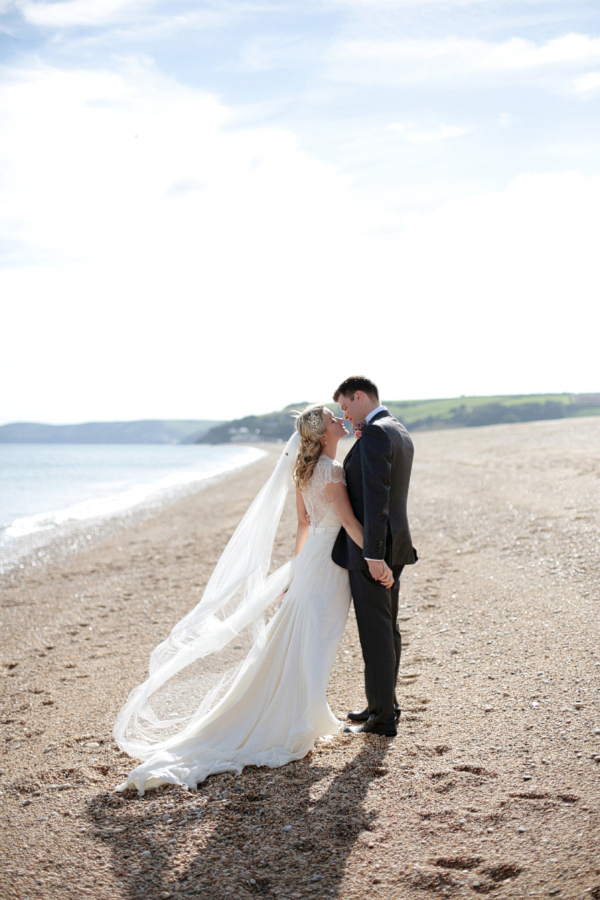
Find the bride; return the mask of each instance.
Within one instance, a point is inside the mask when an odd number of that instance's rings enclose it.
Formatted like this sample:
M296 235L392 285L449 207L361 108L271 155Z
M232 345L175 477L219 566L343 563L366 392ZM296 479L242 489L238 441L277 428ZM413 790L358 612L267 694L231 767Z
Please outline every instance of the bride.
M116 743L131 756L144 760L117 789L136 788L140 794L166 783L194 787L213 773L240 772L247 765L276 767L305 756L313 748L316 739L341 728L326 702L326 689L351 602L348 573L331 560L332 546L341 526L361 548L364 530L354 515L346 491L343 466L334 459L339 440L347 433L342 420L320 404L306 408L296 419L296 430L283 451L274 472L245 515L218 562L199 604L175 626L169 637L151 655L148 680L132 692L117 719L114 731ZM292 474L296 489L298 522L295 558L268 576L274 538ZM280 606L267 623L267 615L279 599Z

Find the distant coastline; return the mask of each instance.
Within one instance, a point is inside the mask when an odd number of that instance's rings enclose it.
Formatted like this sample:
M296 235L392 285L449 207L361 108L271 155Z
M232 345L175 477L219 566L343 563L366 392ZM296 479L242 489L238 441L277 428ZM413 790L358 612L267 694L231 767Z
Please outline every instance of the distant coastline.
M563 394L524 395L510 395L486 397L468 397L407 401L382 401L387 407L411 432L482 426L595 415L600 415L600 394ZM241 419L219 423L199 438L198 443L214 444L227 443L269 442L287 440L293 431L292 411L307 404L296 404L268 414L247 416Z
M0 426L0 443L79 444L210 444L278 442L287 440L293 431L293 411L306 407L308 400L265 414L251 415L229 421L209 420L141 420L126 422L91 422L78 424L54 425L39 423L11 423ZM411 432L436 430L600 415L600 393L574 394L554 394L471 396L422 400L383 401L388 408Z
M91 422L78 424L56 425L24 422L7 424L0 426L0 443L91 444L194 444L208 431L219 424L219 420L139 420L120 422Z

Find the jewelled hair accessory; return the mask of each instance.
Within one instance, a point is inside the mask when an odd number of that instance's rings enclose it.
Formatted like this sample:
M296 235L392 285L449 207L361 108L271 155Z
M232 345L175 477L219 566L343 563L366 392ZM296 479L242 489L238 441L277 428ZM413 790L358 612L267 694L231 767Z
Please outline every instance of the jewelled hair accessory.
M311 430L317 430L321 427L322 423L321 417L317 411L313 411L308 414L306 420L308 425ZM302 414L301 412L295 411L292 413L292 417L297 420Z

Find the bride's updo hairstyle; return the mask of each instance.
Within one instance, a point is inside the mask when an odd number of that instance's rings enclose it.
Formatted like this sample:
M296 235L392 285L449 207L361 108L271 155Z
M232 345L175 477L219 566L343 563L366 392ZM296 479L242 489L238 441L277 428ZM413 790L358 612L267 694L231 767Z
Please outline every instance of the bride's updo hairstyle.
M302 490L307 485L323 449L321 441L325 434L327 421L325 414L325 408L323 404L309 406L301 412L296 419L295 427L301 438L301 442L293 475L293 479L297 489Z

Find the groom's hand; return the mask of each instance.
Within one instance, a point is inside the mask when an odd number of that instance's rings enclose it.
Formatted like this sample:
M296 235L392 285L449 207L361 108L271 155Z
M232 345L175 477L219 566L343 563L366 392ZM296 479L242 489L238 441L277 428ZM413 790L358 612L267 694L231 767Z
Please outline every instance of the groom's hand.
M394 582L393 572L384 560L367 560L369 571L373 579L380 582L387 588L391 588Z

